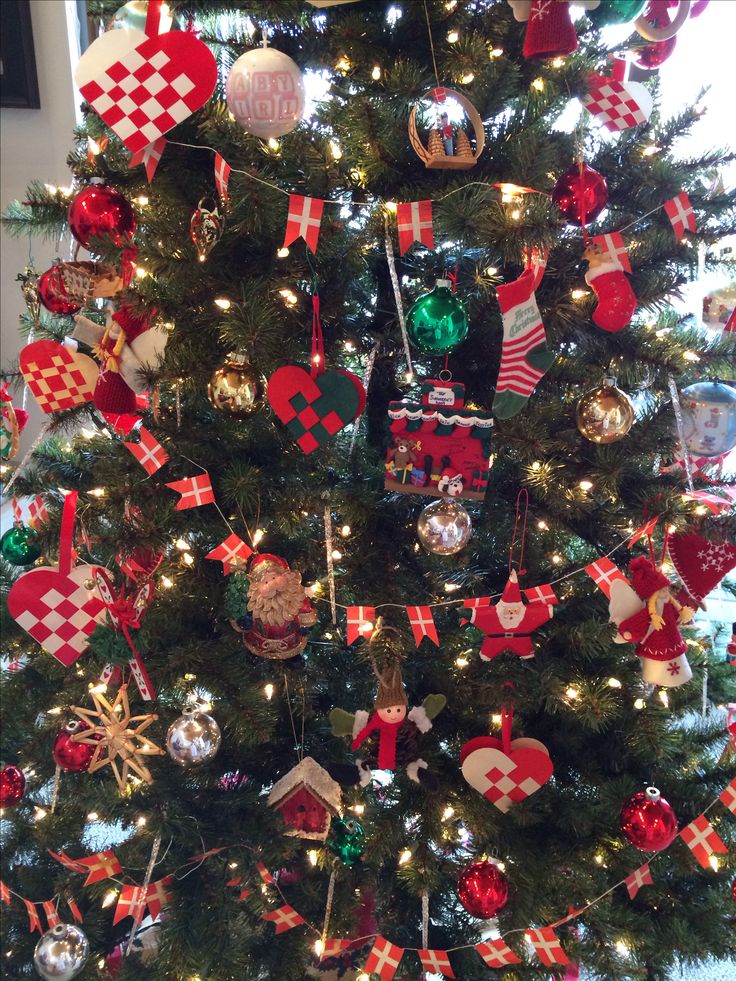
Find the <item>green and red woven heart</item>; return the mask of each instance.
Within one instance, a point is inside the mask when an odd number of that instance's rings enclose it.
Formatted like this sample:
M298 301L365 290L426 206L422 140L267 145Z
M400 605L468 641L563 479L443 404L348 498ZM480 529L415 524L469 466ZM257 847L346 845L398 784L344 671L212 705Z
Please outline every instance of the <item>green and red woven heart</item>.
M366 396L365 390L359 378L351 372L342 370L331 370L325 371L312 378L308 370L298 366L289 365L278 369L269 380L267 388L267 397L271 407L305 454L309 454L322 445L361 414L365 406Z

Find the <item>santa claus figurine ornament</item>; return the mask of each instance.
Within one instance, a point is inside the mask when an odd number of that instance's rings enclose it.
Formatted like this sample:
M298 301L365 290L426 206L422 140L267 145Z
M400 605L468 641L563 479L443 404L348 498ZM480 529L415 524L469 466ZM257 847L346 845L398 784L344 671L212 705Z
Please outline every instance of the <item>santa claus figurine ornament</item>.
M231 621L232 626L242 633L243 644L254 655L270 659L285 660L295 657L303 651L307 643L308 631L317 621L316 613L311 603L307 589L302 585L300 572L290 569L288 562L279 556L266 553L254 557L247 574L249 590L245 617L237 622Z
M553 615L553 606L541 601L535 601L525 604L522 599L516 571L512 569L500 600L494 605L477 605L471 610L470 619L461 621L464 625L470 623L486 634L480 650L481 660L490 661L505 651L509 651L524 659L534 658L534 652L531 634L535 629L550 620Z

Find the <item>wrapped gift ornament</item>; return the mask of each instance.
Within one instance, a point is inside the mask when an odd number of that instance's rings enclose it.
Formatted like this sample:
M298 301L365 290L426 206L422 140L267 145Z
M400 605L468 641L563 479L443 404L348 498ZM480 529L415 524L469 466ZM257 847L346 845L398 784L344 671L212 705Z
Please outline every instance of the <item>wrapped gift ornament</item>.
M389 417L392 442L387 452L385 490L432 496L483 500L487 486L490 463L493 420L488 412L464 409L465 386L457 381L425 380L421 385L419 402L402 400L389 403Z

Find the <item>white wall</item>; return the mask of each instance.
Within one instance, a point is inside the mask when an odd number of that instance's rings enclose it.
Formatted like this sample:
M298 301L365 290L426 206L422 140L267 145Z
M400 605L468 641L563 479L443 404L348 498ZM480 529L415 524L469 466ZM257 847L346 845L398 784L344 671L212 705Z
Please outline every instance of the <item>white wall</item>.
M33 35L41 105L39 110L0 108L0 205L3 209L13 199L23 200L28 182L35 178L61 186L69 186L72 178L65 161L71 147L75 116L72 64L67 26L67 13L73 11L74 5L61 0L31 0ZM5 367L15 362L26 341L18 330L18 318L25 306L16 276L26 265L29 254L29 239L12 239L3 229L0 233L0 363ZM68 252L68 242L58 243L36 238L30 245L37 271L44 272L59 252ZM39 430L44 419L30 393L25 401L31 417L22 437L21 448L15 463L19 461ZM22 386L14 390L14 405L21 406L22 391Z

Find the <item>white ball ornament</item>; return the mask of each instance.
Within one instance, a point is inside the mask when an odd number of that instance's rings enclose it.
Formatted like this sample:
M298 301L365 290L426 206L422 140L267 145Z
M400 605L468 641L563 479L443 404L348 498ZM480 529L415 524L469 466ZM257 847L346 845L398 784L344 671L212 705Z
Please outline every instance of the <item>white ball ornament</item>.
M681 395L685 442L688 449L695 456L716 457L728 452L736 446L736 388L718 381L706 381L694 384L682 390Z
M421 544L429 553L440 555L453 555L464 548L472 535L472 522L467 510L458 501L446 498L442 498L432 502L421 512L417 524L418 537Z
M245 131L265 140L280 137L294 129L302 118L305 102L305 93L302 73L299 67L287 54L270 47L264 47L245 52L232 67L227 80L226 91L227 104L234 117Z
M60 923L47 931L37 943L33 958L34 966L39 975L46 981L70 981L81 973L89 956L89 943L85 934L80 928L74 925Z

